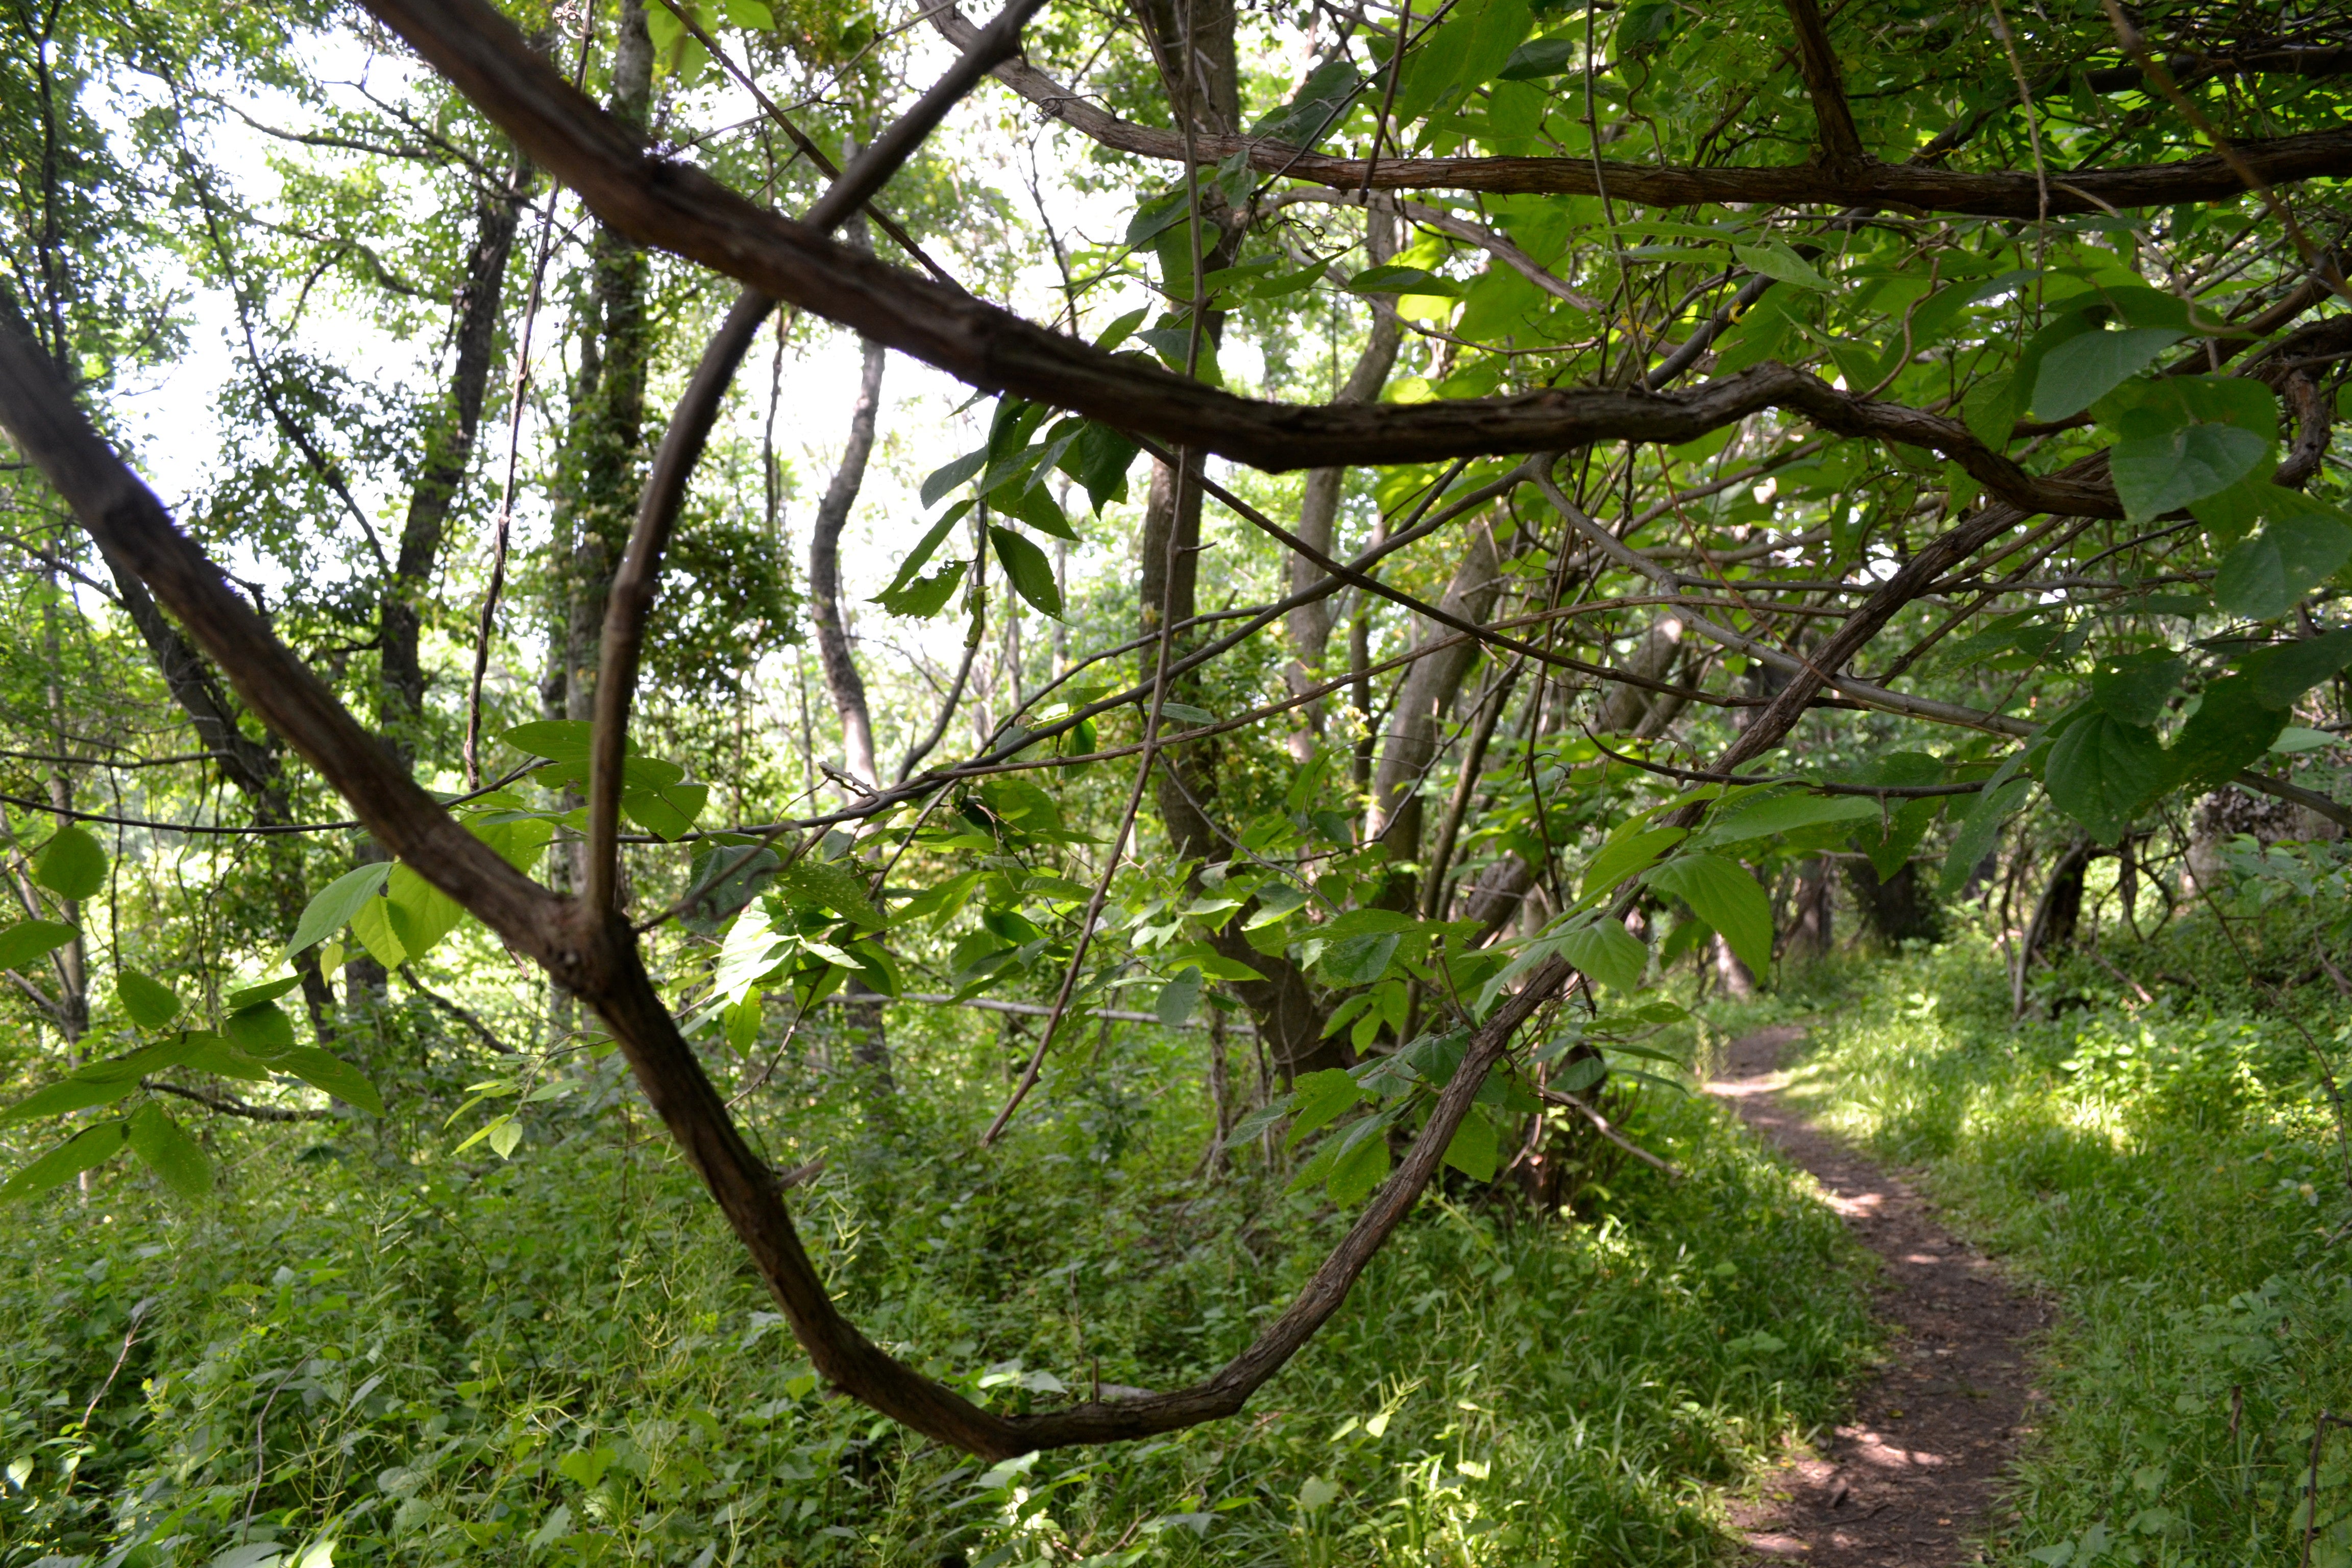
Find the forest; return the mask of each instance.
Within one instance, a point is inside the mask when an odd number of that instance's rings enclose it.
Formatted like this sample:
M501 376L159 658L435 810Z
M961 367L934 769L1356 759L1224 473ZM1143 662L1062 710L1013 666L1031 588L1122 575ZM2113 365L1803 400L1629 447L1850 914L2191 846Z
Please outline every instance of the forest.
M1312 1565L2352 1564L2352 12L2318 0L1012 0L987 15L946 0L6 0L0 33L0 1568L350 1568L368 1564Z

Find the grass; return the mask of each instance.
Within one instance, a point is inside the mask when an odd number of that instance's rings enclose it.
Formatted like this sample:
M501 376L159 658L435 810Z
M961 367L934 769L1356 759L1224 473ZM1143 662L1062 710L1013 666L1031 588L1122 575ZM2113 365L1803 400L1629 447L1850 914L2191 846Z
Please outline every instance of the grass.
M1639 1136L1690 1171L1680 1184L1633 1165L1583 1193L1574 1219L1539 1220L1517 1201L1457 1189L1427 1199L1327 1330L1238 1417L1146 1444L1045 1455L985 1470L821 1389L703 1195L626 1104L607 1064L580 1095L530 1110L529 1138L510 1163L428 1121L310 1130L212 1127L225 1188L194 1211L121 1174L18 1212L0 1241L0 1565L282 1563L363 1563L989 1564L1708 1564L1727 1551L1722 1498L1834 1411L1870 1340L1851 1246L1830 1216L1707 1102L1645 1092L1632 1117ZM1192 1044L1151 1031L1064 1074L1005 1146L980 1152L974 1135L1002 1093L1003 1041L952 1032L953 1017L901 1026L899 1136L885 1140L859 1118L857 1086L812 1054L754 1100L754 1120L779 1165L827 1154L826 1172L793 1203L814 1252L868 1332L988 1401L1048 1402L1103 1383L1171 1387L1216 1367L1288 1298L1345 1220L1251 1158L1222 1180L1195 1176L1207 1130Z
M2297 933L2274 931L2248 955L2262 984L2209 925L2189 922L2152 945L2110 947L2106 963L2080 959L2042 983L2042 1020L2015 1024L1999 956L1969 941L1871 967L1818 974L1812 995L1778 1004L1819 1014L1792 1095L1827 1125L1888 1159L1915 1165L1976 1238L2038 1283L2063 1309L2040 1384L2050 1398L2011 1490L2017 1524L1994 1543L1990 1561L2011 1564L2301 1563L2315 1432L2324 1412L2352 1413L2352 1244L2328 1242L2347 1222L2344 1170L2315 1066L2314 1047L2342 1057L2350 1013L2334 995L2277 988L2275 971ZM2319 1516L2310 1562L2324 1568L2352 1564L2352 1434L2331 1428L2320 1454Z

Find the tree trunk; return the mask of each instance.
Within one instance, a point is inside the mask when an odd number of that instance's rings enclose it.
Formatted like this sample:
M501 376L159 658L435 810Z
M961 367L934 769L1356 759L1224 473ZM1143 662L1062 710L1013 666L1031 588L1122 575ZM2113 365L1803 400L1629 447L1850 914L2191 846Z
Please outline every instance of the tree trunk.
M1682 701L1633 684L1621 684L1610 689L1594 719L1594 729L1602 734L1655 734L1680 709ZM1652 680L1665 679L1682 655L1685 627L1681 618L1668 613L1656 618L1624 661L1628 671ZM1664 720L1653 727L1650 721L1654 710L1664 710Z
M424 604L438 564L449 516L470 466L497 348L505 274L509 262L529 173L520 163L509 189L479 198L476 215L477 234L457 297L454 364L445 405L427 433L424 461L404 517L394 570L381 610L383 719L388 738L404 761L413 762L421 743L425 681L419 653Z
M1716 978L1724 994L1736 1001L1751 1001L1757 993L1754 973L1718 931L1713 938L1713 961Z
M848 773L870 787L879 782L866 691L851 650L846 618L840 605L839 539L859 491L875 438L877 410L887 351L869 341L864 346L862 374L846 446L812 525L809 550L809 610L823 673L840 722Z
M1294 696L1322 683L1333 624L1332 599L1328 597L1295 607L1286 615L1286 628L1294 654L1284 673ZM1402 338L1402 327L1392 313L1376 312L1364 347L1333 401L1363 405L1376 400L1394 365ZM1297 531L1303 540L1327 555L1334 553L1337 517L1344 486L1345 469L1310 470L1305 482ZM1393 220L1377 206L1367 213L1366 250L1369 265L1389 262L1396 249ZM1289 743L1296 761L1307 762L1322 732L1322 708L1319 699L1298 710L1300 728L1293 731ZM1304 555L1292 555L1289 563L1290 588L1296 593L1319 581L1321 570Z
M1865 861L1847 862L1847 882L1862 921L1879 942L1893 949L1906 941L1933 941L1941 935L1940 911L1916 860L1905 862L1893 876L1881 882L1874 868Z
M1419 859L1425 813L1420 786L1437 756L1446 719L1481 650L1476 643L1465 641L1409 665L1389 719L1372 785L1370 835L1387 847L1391 866L1407 866ZM1500 557L1489 527L1474 525L1467 531L1466 552L1441 602L1441 607L1464 619L1483 622L1491 612L1501 586ZM1418 883L1412 872L1392 877L1382 899L1402 910L1418 903ZM1432 641L1451 635L1448 629L1433 623L1421 626L1420 637Z
M887 350L870 340L864 344L861 381L843 455L812 523L809 549L809 612L823 674L841 725L847 771L869 788L880 783L866 689L854 657L840 599L839 538L858 496L873 445ZM887 1126L895 1120L895 1082L880 995L855 975L846 984L853 1053L870 1118ZM856 248L871 249L862 216L846 224L848 240Z
M558 500L556 572L560 584L553 631L560 656L551 705L575 721L592 718L595 671L609 587L635 518L651 335L646 311L646 262L643 251L616 230L599 223L590 244L591 284L581 329L582 353ZM647 122L653 58L643 0L622 0L612 71L611 112L625 127L642 132Z
M1793 919L1784 937L1783 951L1791 957L1811 960L1824 956L1831 947L1832 937L1832 886L1827 863L1817 858L1799 864Z
M2096 848L2086 841L2075 844L2063 855L2053 870L2029 928L2024 951L2025 963L2072 945L2076 934L2084 899L2085 873Z

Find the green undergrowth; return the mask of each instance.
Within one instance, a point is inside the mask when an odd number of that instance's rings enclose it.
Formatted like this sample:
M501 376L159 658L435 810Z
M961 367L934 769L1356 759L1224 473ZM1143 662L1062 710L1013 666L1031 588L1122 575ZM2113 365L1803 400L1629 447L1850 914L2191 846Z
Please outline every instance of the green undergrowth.
M2301 1563L2315 1429L2322 1412L2352 1413L2352 1240L2340 1238L2348 1220L2345 1168L2315 1052L2344 1063L2351 1009L2326 985L2301 984L2308 933L2242 925L2235 946L2200 921L2185 921L2150 944L2117 942L2037 980L2028 1019L2015 1024L2000 955L1974 942L1811 977L1811 994L1783 996L1777 1010L1815 1020L1791 1093L1819 1119L1887 1158L1920 1166L1968 1230L2046 1290L2063 1310L2047 1352L2032 1436L2011 1492L2018 1520L1991 1546L1990 1562L2025 1565ZM2352 1564L2352 1433L2330 1427L2319 1454L2315 1568Z
M1706 1564L1727 1551L1721 1497L1834 1412L1869 1337L1850 1247L1832 1219L1707 1102L1645 1090L1630 1114L1636 1135L1690 1172L1681 1184L1632 1164L1581 1194L1573 1218L1540 1220L1518 1200L1455 1187L1426 1199L1326 1330L1237 1417L1149 1442L980 1467L823 1390L707 1200L620 1089L530 1110L527 1138L510 1163L430 1125L211 1126L224 1187L194 1212L120 1174L23 1210L0 1239L0 1459L11 1461L0 1511L0 1564L226 1565L369 1564L1640 1563ZM1346 1223L1250 1155L1221 1180L1197 1174L1206 1131L1192 1045L1171 1042L1051 1081L1014 1138L983 1152L975 1134L1003 1093L1001 1041L914 1036L898 1042L898 1127L887 1136L861 1119L859 1086L806 1065L746 1102L778 1166L827 1157L792 1205L843 1303L876 1339L997 1407L1042 1406L1110 1384L1169 1388L1213 1371L1281 1308Z

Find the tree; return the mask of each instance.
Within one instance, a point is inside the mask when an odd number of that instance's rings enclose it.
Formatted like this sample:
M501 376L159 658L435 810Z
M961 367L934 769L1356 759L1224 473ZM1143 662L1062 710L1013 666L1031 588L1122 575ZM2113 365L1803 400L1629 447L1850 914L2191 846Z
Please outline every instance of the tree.
M2352 325L2339 262L2317 247L2351 162L2331 19L2272 33L2078 5L1978 27L1884 7L1627 5L1541 19L1517 0L1352 16L1275 95L1260 23L1226 6L1035 24L1033 0L977 28L950 7L925 14L961 58L837 170L755 74L833 69L845 46L815 11L771 37L757 7L619 9L599 104L482 0L366 0L370 14L594 220L576 268L571 406L548 473L544 716L504 734L534 784L452 804L430 796L351 711L348 668L300 656L169 516L78 401L66 341L11 301L0 340L0 426L115 570L125 611L221 749L291 747L400 864L349 870L306 906L291 950L385 925L420 954L468 914L593 1010L826 1378L917 1430L987 1456L1151 1435L1229 1415L1310 1338L1444 1163L1487 1181L1524 1118L1626 1066L1627 1036L1676 1010L1641 993L1685 953L1738 987L1769 975L1776 927L1765 877L1795 867L1816 945L1826 944L1832 858L1866 858L1883 924L1933 839L1953 892L2022 810L2067 820L2071 874L2174 802L2232 783L2347 824L2352 810L2266 761L2317 752L2352 637L2326 621L2352 543L2330 433ZM1278 1079L1250 1131L1286 1118L1352 1228L1296 1300L1222 1372L1188 1389L1007 1416L887 1356L841 1315L714 1078L775 1007L792 1025L842 986L876 1012L919 961L963 998L1017 985L1049 1014L988 1139L1013 1123L1074 1016L1139 978L1168 1026L1225 1000L1251 1014ZM810 622L857 798L697 837L711 790L656 746L697 758L698 717L640 679L667 561L696 495L723 490L734 374L779 303L864 344L850 448L811 528ZM841 540L869 454L885 352L918 359L994 399L981 443L916 486L929 512L878 602L916 631L963 593L962 670L898 713L910 761L897 779L847 635ZM1122 243L1074 255L1050 211L1041 216L1066 331L988 301L981 203L935 200L933 131L991 76L1138 187ZM758 122L680 161L710 71L753 85ZM1099 636L1103 647L1030 680L1019 605ZM1036 538L1084 544L1126 531L1087 616ZM253 1032L250 1050L349 1099L334 1058ZM414 626L382 611L385 686L413 717ZM801 220L781 216L780 131L826 183ZM42 1173L137 1140L139 1108L76 1133ZM425 444L423 538L465 457L447 437ZM970 753L922 770L971 682L982 694ZM665 353L691 366L649 458L646 401L667 390ZM484 395L465 310L451 416ZM277 740L238 731L197 650ZM1882 85L1850 95L1845 63L1868 58ZM981 659L993 590L1003 647ZM869 219L912 268L861 242Z

